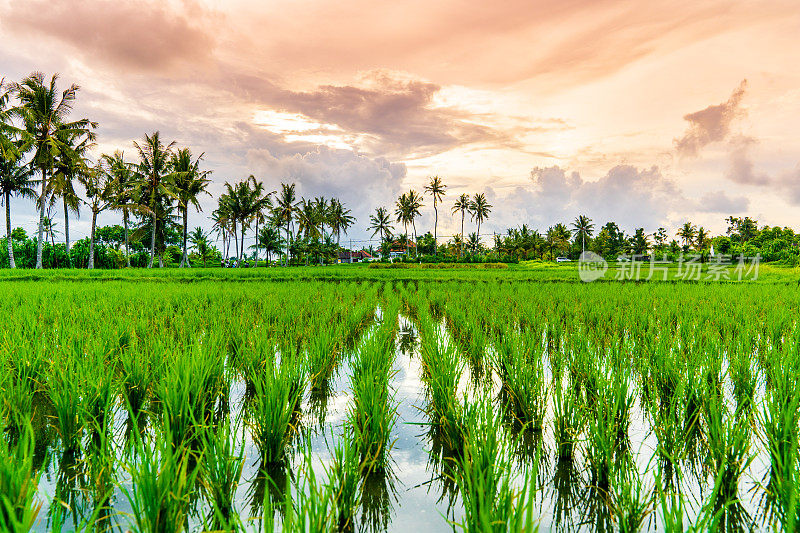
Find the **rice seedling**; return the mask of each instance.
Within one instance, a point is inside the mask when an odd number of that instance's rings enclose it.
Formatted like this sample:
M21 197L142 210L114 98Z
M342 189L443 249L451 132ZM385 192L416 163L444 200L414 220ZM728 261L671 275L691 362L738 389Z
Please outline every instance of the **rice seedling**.
M37 502L36 493L40 474L33 469L33 458L34 436L30 424L25 424L15 445L11 447L5 439L0 438L0 529L13 533L22 533L32 530L41 508L41 502Z
M231 531L239 529L242 525L234 506L236 491L239 485L245 461L244 443L241 439L238 422L231 425L229 420L223 419L214 426L204 427L202 432L203 450L202 454L200 480L205 496L211 507L210 514L204 519L205 527L210 530Z
M501 399L508 412L516 423L538 433L542 431L547 402L548 391L544 381L544 372L541 354L536 353L530 342L519 333L512 331L498 341L494 367L503 384L501 391Z
M194 496L195 487L199 469L191 468L189 463L191 454L185 449L175 448L176 438L171 435L168 419L162 430L151 437L141 437L135 434L134 441L135 452L132 460L125 464L131 479L131 488L120 487L129 502L133 524L137 531L159 533L175 533L186 530L188 525L188 516Z
M355 524L355 511L359 503L359 485L363 470L360 465L360 460L356 446L352 444L350 439L339 439L333 449L333 461L328 470L328 475L331 492L333 493L333 505L336 516L336 526L339 532L353 531Z
M394 361L393 328L391 321L397 319L388 314L384 319L384 324L367 337L358 347L351 362L352 371L351 380L353 403L348 416L348 426L362 465L366 470L372 472L385 471L389 466L389 454L392 446L391 435L397 416L397 408L389 383L393 374L392 366Z
M269 363L262 368L253 368L250 373L254 392L251 400L248 420L252 436L260 451L262 464L265 468L284 464L287 457L287 448L292 437L298 431L296 414L303 396L306 374L300 363L292 357Z
M464 502L464 518L457 526L465 531L476 532L537 531L537 527L533 519L532 498L537 462L532 463L533 474L528 473L523 479L522 490L515 489L511 461L511 449L508 439L504 438L502 425L490 402L481 400L474 404L466 404L465 416L464 454L458 464L457 482Z

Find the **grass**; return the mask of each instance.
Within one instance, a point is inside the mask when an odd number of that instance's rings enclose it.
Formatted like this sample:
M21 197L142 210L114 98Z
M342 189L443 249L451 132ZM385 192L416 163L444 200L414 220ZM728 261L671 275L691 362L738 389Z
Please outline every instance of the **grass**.
M529 530L537 526L570 529L583 519L626 532L651 526L666 531L732 529L753 523L763 529L794 531L800 518L800 447L796 432L800 410L797 270L766 266L763 279L748 283L579 283L574 265L530 265L493 270L458 268L371 269L362 267L97 273L61 272L0 273L0 310L6 318L0 333L0 463L1 529L130 529L152 531L249 528L260 514L264 528L346 530L379 529L410 512L401 480L408 448L426 450L431 502L447 492L450 508L439 525L467 530ZM399 394L418 377L423 391L410 409ZM263 515L242 504L242 492L268 504ZM403 425L405 416L429 424L415 433ZM526 432L538 433L527 453L518 453ZM42 475L52 482L53 501L37 485ZM329 449L313 448L322 435L334 438ZM552 491L552 508L538 506L546 491ZM404 380L395 371L408 362Z

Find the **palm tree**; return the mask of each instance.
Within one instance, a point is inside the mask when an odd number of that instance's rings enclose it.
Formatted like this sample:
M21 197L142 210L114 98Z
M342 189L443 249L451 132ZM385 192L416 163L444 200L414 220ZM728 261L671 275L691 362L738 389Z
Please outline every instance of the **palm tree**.
M695 241L696 247L699 252L700 252L701 262L705 261L704 253L709 245L709 233L706 229L701 226L697 229L697 233Z
M39 219L36 268L42 269L43 223L47 200L48 178L53 167L55 157L62 152L71 152L70 147L63 142L63 138L75 135L85 135L88 140L94 140L94 134L91 130L98 125L86 119L68 122L67 118L72 109L79 87L73 84L59 95L57 88L58 74L54 75L46 85L42 72L36 72L12 86L20 104L11 110L13 114L21 119L24 126L25 134L34 149L32 164L40 173Z
M50 198L49 205L54 205L57 198L61 198L63 204L65 228L64 234L67 257L70 262L69 214L70 212L78 216L81 202L73 186L73 180L89 171L86 159L87 152L94 145L86 135L63 132L59 134L63 143L70 149L59 152L55 158L54 172L50 179L47 188L46 197Z
M418 238L415 223L415 219L421 215L420 209L423 207L422 198L415 190L411 189L408 194L408 202L409 214L414 234L415 254L416 252L416 246Z
M372 231L372 237L380 233L381 241L385 242L389 240L394 230L393 226L392 226L389 214L385 207L377 207L375 214L370 216L370 225L367 229Z
M161 132L157 131L150 135L145 135L141 143L133 142L139 154L140 161L136 169L136 175L139 187L139 203L149 210L152 226L151 231L150 256L147 268L152 268L155 256L157 223L159 208L166 208L171 199L177 196L172 186L170 160L174 141L165 146L160 137ZM169 209L162 209L165 213Z
M208 259L212 256L213 250L208 241L208 234L205 233L201 227L196 227L188 236L188 240L195 252L202 262L205 268Z
M100 163L89 170L78 175L78 181L84 187L88 201L85 202L92 212L92 217L89 247L88 269L94 269L94 246L95 240L96 222L98 214L108 208L114 205L115 199L115 185L113 181L113 175L105 170Z
M258 245L263 248L267 256L267 262L271 261L271 257L273 253L280 253L283 248L283 241L277 228L273 226L264 226L258 234Z
M677 233L677 236L683 240L685 248L689 248L693 244L695 237L696 233L696 229L694 225L690 222L686 222Z
M204 154L202 154L193 161L191 151L187 148L183 148L172 154L170 164L172 172L172 188L177 198L182 217L182 256L179 268L191 266L189 262L187 245L188 231L188 211L190 206L194 206L198 212L203 211L198 200L201 193L211 194L205 190L210 181L207 176L210 175L210 171L200 171L200 163Z
M412 210L409 196L407 193L403 193L396 202L396 206L395 213L397 222L403 224L404 232L407 236L407 226L412 220ZM408 254L408 242L406 239L406 254Z
M101 159L107 167L107 171L112 175L114 186L114 208L122 211L125 247L126 265L130 268L129 231L129 219L131 211L141 212L141 208L136 202L134 191L135 181L135 174L131 164L126 162L124 158L124 153L120 151L116 151L113 155L109 156L104 154Z
M329 223L332 233L336 236L337 252L339 247L341 233L347 234L347 230L355 223L355 217L351 215L350 209L345 208L343 204L337 199L335 198L331 200L329 215Z
M289 250L291 237L291 232L290 228L300 204L296 199L295 184L286 184L282 183L280 193L276 200L276 205L273 212L273 216L279 226L284 226L286 233L286 260L288 265Z
M488 203L484 193L476 193L469 205L471 217L477 221L477 235L480 240L480 229L481 223L489 218L489 215L493 206Z
M444 195L446 190L446 186L438 175L430 178L429 183L424 187L424 191L432 195L433 199L433 205L435 213L434 238L434 255L437 255L437 241L438 219L438 214L437 203L442 201Z
M224 252L224 260L227 261L229 249L229 236L231 233L231 217L229 209L229 199L226 194L222 194L218 199L218 207L212 212L211 219L213 222L213 229L222 239L222 244Z
M572 232L576 238L581 238L582 250L583 254L585 251L585 242L586 238L591 238L594 228L594 226L591 219L584 215L579 215L574 221L571 226L572 228Z
M252 212L251 217L255 224L255 243L254 245L255 251L253 267L257 266L259 258L259 249L260 245L259 238L259 225L267 221L266 213L271 211L273 207L272 196L277 191L271 191L265 194L263 192L263 183L259 182L251 174L250 179L253 185L252 190Z
M480 251L481 247L480 237L478 233L470 233L468 237L466 244L467 248L472 254L476 254Z
M10 268L16 268L13 248L10 201L12 196L31 199L35 199L36 195L33 185L31 167L22 164L21 155L17 151L16 155L9 150L0 152L0 202L5 203L7 248Z
M464 222L466 213L470 211L470 207L471 203L470 198L466 193L462 193L457 199L452 209L452 213L461 212L461 224L460 243L463 243L464 239ZM461 248L459 248L459 257L461 254Z
M4 83L4 80L0 79L0 203L4 203L6 214L7 244L10 268L16 268L12 237L10 200L12 196L35 199L36 194L33 188L32 175L32 167L23 164L23 156L28 146L19 139L21 132L11 125L12 113L8 106L10 100L11 92Z

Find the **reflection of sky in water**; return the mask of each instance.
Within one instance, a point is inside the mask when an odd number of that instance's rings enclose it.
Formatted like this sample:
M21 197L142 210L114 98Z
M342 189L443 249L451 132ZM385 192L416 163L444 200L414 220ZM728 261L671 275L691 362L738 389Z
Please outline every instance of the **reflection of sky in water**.
M450 531L447 498L442 496L442 484L430 461L431 444L428 432L425 395L416 329L404 318L400 316L394 376L391 385L398 408L398 418L392 434L394 444L391 454L393 480L388 531L416 531L421 532ZM588 474L586 464L586 431L577 447L572 492L572 508L568 510L574 523L557 522L555 518L559 503L555 486L556 466L552 456L554 451L552 389L550 385L543 434L545 453L540 468L539 480L541 488L536 495L536 508L542 531L591 530L587 525L578 526L586 517ZM324 470L332 461L330 450L341 437L351 403L349 354L345 353L330 380L330 394L327 399L324 423L320 424L308 393L303 402L303 437L295 438L295 444L305 441L312 451L312 464L319 480L324 477ZM646 491L652 491L655 484L657 438L652 429L652 420L641 404L641 390L636 384L629 431L631 455ZM758 499L763 492L753 490L766 476L770 468L769 458L759 438L754 434L751 440L751 453L755 456L740 483L739 494L746 511L753 517L759 517ZM236 508L249 531L257 529L258 521L249 521L253 485L258 475L259 451L246 430L244 434L246 460L236 499ZM686 469L681 487L685 499L687 524L694 520L708 497L713 479L699 480ZM51 525L47 516L56 485L58 457L50 457L48 467L40 479L39 496L43 504L35 532L50 531ZM232 419L241 416L245 393L245 382L234 380L230 389ZM128 500L117 487L113 497L117 523L125 529L131 510ZM469 367L465 365L458 391L471 401L485 389L477 389L471 380ZM118 458L126 421L125 410L117 409L114 422ZM735 405L733 386L728 374L724 372L724 397L728 405ZM129 474L122 468L118 468L118 480L126 489L130 489ZM490 374L492 395L496 398L501 385L495 372ZM297 473L302 464L302 453L293 453L291 471ZM765 396L764 379L759 379L756 391L757 400ZM646 527L658 530L657 511L646 522ZM191 530L200 530L200 522L194 516L190 520ZM456 498L455 519L460 520L463 512ZM549 362L545 356L545 376L552 377ZM489 344L485 360L489 361L494 348ZM204 516L208 509L200 508L199 514ZM66 530L73 529L68 518Z

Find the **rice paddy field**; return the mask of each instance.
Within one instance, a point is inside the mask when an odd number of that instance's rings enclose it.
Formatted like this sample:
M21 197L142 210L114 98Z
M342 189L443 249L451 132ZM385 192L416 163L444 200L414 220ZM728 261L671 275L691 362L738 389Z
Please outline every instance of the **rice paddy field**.
M574 268L387 269L343 266L326 268L103 273L3 273L0 277L0 421L0 530L7 531L455 531L795 531L800 517L800 341L798 275L793 269L766 269L757 282L579 282Z

